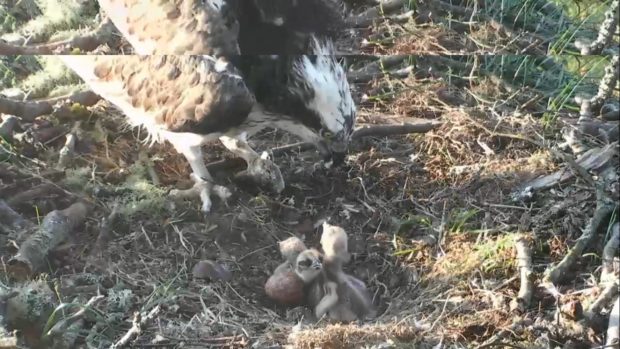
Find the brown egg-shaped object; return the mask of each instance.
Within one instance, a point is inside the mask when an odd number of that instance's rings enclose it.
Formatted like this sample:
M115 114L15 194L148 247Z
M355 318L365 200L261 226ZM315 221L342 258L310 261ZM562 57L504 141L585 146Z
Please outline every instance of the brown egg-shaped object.
M287 271L270 276L264 287L266 293L269 298L280 304L289 306L302 305L304 298L304 285L302 280L291 270L285 270Z

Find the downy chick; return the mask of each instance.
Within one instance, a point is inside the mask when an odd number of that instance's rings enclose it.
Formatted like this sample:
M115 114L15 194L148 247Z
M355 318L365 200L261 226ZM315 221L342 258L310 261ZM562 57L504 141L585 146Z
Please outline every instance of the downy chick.
M307 249L307 248L303 241L299 237L292 236L278 243L279 250L281 254L285 261L281 264L274 270L274 274L280 273L286 270L292 270L296 264L297 258L299 254Z
M324 222L321 240L322 248L325 254L324 267L324 293L323 297L327 300L317 302L316 310L317 314L324 311L329 313L330 318L340 321L346 322L364 318L373 312L371 297L364 283L360 280L352 276L347 274L342 270L342 265L350 261L350 255L348 251L348 237L343 228L325 223ZM335 283L337 286L337 297L331 295L334 286L329 283ZM313 297L319 297L319 288L314 289Z
M284 305L298 305L304 302L305 298L304 290L305 288L305 283L302 278L304 277L311 278L313 275L306 276L306 270L300 270L298 274L296 269L297 265L297 258L300 253L307 249L302 240L296 237L291 237L278 243L281 256L287 260L279 265L265 283L264 288L268 297L277 302ZM309 268L311 273L316 268ZM319 269L323 268L320 265Z

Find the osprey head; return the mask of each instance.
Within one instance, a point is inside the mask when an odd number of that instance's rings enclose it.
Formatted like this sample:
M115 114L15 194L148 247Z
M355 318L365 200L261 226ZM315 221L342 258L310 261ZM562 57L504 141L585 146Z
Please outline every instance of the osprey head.
M319 276L323 270L323 256L315 249L307 249L299 254L297 257L294 268L295 273L300 277L305 284L309 284L311 282Z
M344 162L355 123L356 115L356 107L351 94L350 88L344 68L338 63L333 44L328 41L321 41L312 37L311 50L313 55L300 56L295 62L293 67L294 77L291 90L300 98L305 106L311 113L313 119L311 125L312 131L316 133L315 142L327 166L338 165Z
M285 24L288 12L292 7L297 6L297 0L252 0L254 4L257 9L262 21L268 23L278 26L282 26Z

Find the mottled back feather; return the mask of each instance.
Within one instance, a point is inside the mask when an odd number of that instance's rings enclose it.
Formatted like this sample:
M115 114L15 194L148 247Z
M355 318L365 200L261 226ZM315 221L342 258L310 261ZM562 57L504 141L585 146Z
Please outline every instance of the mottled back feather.
M100 5L121 33L129 42L137 54L203 54L219 56L239 53L237 38L239 28L233 13L225 1L220 0L98 0Z
M223 132L239 125L245 121L254 103L253 96L232 66L226 66L208 56L127 56L67 56L61 57L94 91L123 110L133 125L146 127L150 133L156 137L159 130L178 132L188 132L205 135L212 133Z

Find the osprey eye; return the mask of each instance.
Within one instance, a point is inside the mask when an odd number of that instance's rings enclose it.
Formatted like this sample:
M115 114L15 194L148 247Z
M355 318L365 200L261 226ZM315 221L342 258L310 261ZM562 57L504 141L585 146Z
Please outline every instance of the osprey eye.
M330 139L333 137L333 133L329 132L330 131L326 131L323 133L323 137Z

